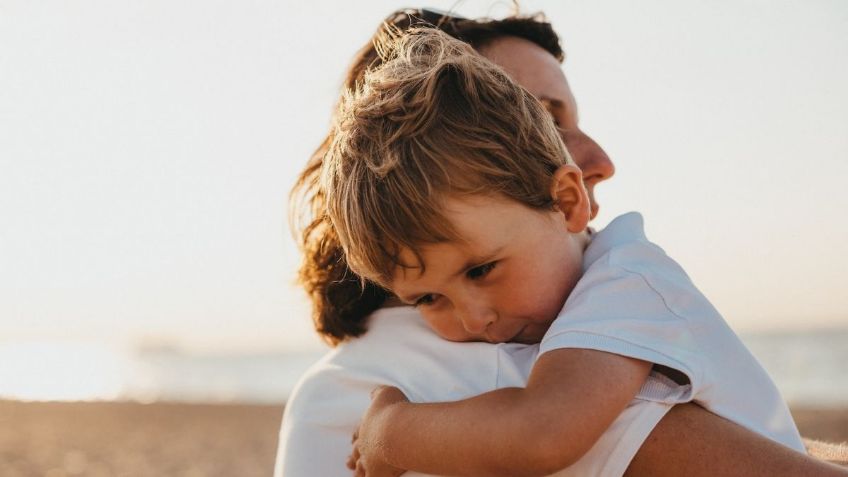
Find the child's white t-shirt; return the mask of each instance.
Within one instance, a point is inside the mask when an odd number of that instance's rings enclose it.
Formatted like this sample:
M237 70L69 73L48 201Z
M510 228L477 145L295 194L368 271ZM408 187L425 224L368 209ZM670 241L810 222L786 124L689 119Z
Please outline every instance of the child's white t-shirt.
M668 403L694 401L712 412L801 452L806 452L800 436L786 404L768 375L707 299L699 292L681 267L645 237L641 215L634 212L617 217L604 229L594 235L584 255L583 275L540 344L540 355L553 349L570 348L594 349L644 360L680 371L688 377L689 383L680 387L669 379L649 379L637 398Z

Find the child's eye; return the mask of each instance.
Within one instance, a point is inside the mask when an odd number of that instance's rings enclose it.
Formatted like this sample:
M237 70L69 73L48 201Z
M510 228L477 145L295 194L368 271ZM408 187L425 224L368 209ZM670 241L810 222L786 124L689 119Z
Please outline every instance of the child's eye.
M491 270L495 268L497 262L489 262L489 263L475 267L471 269L466 272L466 276L470 279L475 280L483 277L487 275Z
M415 301L414 306L417 307L422 306L426 306L432 304L435 300L435 296L432 294L428 294L422 296Z

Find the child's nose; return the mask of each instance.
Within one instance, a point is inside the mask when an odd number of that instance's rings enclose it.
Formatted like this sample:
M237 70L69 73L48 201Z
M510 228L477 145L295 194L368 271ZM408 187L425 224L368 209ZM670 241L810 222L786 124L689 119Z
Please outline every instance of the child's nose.
M461 310L457 310L460 320L465 330L471 334L476 336L480 336L484 334L489 326L496 321L497 317L496 313L488 306L477 304L463 307Z

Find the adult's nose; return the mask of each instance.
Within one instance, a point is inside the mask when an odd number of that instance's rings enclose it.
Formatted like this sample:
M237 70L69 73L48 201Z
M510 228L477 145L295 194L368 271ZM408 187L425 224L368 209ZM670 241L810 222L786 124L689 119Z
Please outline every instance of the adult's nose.
M594 189L595 185L612 177L615 172L615 167L611 159L606 153L590 136L579 130L571 130L567 143L570 152L576 164L582 170L584 183L590 198L592 219L598 214L599 204L595 198Z

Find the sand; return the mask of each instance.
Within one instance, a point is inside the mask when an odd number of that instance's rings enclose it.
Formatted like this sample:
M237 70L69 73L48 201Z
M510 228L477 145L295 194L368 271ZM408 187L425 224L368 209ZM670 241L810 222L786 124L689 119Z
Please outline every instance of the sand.
M236 476L240 477L271 476L283 406L211 405L109 403L25 403L0 401L0 477L65 476Z
M268 476L272 473L282 406L104 403L27 403L0 400L0 477L123 476L237 476L241 477ZM794 409L793 413L803 434L809 438L841 442L848 441L848 409Z

